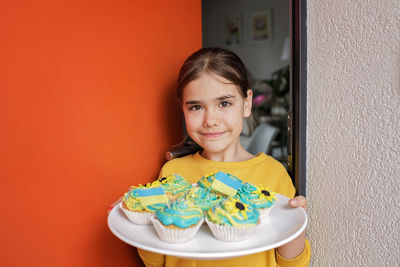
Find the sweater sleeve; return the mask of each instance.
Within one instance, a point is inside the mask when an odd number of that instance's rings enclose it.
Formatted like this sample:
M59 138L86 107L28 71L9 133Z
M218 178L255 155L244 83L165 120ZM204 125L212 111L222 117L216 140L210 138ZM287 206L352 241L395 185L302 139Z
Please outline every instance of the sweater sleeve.
M302 253L296 257L292 259L286 259L281 256L278 251L279 250L275 250L276 255L277 265L281 267L307 267L309 264L311 256L311 249L310 244L308 240L305 240L305 247Z
M146 267L164 267L165 260L165 256L160 254L155 253L148 251L140 249L138 249L138 253Z
M277 192L291 199L292 198L295 196L296 190L292 182L292 180L285 168L281 167L280 180L279 178L280 183L278 187L280 190L280 192Z
M161 178L163 177L167 175L165 174L170 174L170 171L168 165L169 167L168 161L167 163L163 165L159 173L159 177L157 178Z

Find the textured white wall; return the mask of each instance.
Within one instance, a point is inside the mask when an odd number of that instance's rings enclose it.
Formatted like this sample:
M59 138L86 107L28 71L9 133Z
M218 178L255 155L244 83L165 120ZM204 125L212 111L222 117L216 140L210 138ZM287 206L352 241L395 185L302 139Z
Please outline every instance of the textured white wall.
M311 219L307 237L312 241L312 266L400 266L400 82L400 0L354 0L350 1L336 0L308 0L308 61L307 196L310 204L308 211Z

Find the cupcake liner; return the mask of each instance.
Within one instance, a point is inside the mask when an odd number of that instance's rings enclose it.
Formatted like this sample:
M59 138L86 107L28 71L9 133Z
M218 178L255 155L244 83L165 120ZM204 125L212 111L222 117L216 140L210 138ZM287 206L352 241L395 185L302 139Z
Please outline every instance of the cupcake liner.
M274 206L269 206L271 207L262 208L257 210L260 212L260 220L263 221L267 220L267 218L268 218L273 207Z
M150 217L151 219L154 215L154 213L145 211L138 212L134 211L131 211L123 207L122 202L119 205L120 208L124 213L129 220L131 222L135 224L142 225L151 225L151 222Z
M206 218L206 222L215 238L216 238L222 241L234 242L241 241L248 238L249 237L256 231L258 225L241 227L236 227L228 225L219 225L212 222L211 222Z
M170 229L163 225L159 220L152 216L151 220L158 235L161 240L168 243L176 243L174 244L187 242L193 239L195 235L198 231L203 223L204 219L201 219L195 226L184 229Z

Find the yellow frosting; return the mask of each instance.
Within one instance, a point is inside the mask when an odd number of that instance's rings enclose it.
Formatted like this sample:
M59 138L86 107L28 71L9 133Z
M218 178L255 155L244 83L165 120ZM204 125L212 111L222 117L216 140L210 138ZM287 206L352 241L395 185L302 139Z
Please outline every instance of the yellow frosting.
M257 224L259 219L259 212L255 208L250 205L241 202L233 198L229 197L224 200L219 204L208 210L206 214L208 220L214 223L223 225L240 226L248 226Z

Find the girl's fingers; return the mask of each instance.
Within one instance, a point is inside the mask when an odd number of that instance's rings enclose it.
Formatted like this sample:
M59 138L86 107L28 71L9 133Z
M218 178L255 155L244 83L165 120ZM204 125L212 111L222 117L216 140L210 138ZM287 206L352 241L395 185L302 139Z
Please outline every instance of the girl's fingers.
M301 207L305 209L306 209L307 205L307 201L305 197L303 196L296 196L296 197L290 200L289 201L289 205L294 208Z

